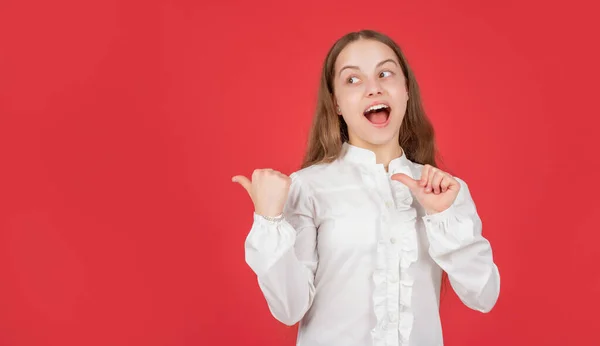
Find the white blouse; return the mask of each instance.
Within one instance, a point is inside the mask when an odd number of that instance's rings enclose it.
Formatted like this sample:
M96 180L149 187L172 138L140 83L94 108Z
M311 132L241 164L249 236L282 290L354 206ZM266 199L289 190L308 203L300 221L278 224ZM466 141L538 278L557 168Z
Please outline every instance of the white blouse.
M455 178L462 184L457 199L451 207L439 213L428 216L404 184L390 179L390 175L401 172L419 180L422 165L409 161L404 155L390 162L388 173L371 151L344 143L342 157L332 163L315 165L293 173L289 195L281 221L268 221L256 214L245 244L246 262L257 275L259 286L274 317L288 326L300 322L297 339L297 346L395 346L400 345L427 346L444 345L438 307L442 269L448 274L451 286L466 306L482 312L489 312L495 304L499 294L500 280L498 269L493 261L491 245L482 235L482 225L465 181Z

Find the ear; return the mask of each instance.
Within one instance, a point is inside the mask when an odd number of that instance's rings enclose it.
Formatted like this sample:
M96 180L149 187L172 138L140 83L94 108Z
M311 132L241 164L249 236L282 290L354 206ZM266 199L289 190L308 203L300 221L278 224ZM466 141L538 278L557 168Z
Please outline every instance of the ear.
M331 94L333 104L336 114L341 116L341 111L338 104L337 100L334 94Z

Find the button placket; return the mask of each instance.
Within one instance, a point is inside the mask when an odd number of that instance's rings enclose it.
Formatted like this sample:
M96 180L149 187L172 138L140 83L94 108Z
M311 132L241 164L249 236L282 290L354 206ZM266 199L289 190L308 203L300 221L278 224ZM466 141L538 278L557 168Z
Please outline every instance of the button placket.
M401 240L399 231L394 222L394 213L388 210L387 213L390 219L390 223L387 225L389 237L389 240L387 250L390 252L389 257L390 261L386 277L388 289L388 330L393 330L395 333L393 337L395 343L398 335L397 332L399 324L399 306L400 282L399 278L401 257L399 249Z
M385 299L383 303L385 308L378 316L380 323L380 330L385 334L386 344L395 345L399 342L400 310L399 298L400 294L400 278L401 252L399 251L402 239L400 230L394 226L397 220L396 213L397 208L396 203L388 175L383 168L378 166L376 169L363 171L363 180L368 189L371 189L370 194L379 201L380 211L380 225L378 241L378 250L382 256L385 264L378 266L380 271L376 271L375 275L376 279L376 285L383 285L383 292Z

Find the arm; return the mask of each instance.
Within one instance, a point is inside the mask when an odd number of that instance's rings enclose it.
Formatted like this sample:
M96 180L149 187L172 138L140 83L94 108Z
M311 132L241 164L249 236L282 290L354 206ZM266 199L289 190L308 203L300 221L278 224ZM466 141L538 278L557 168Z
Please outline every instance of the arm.
M280 221L269 221L254 213L254 221L245 243L245 255L247 263L257 276L259 285L273 316L281 322L287 325L293 325L301 319L312 304L315 292L314 279L318 261L316 246L316 227L313 220L314 209L312 196L296 175L292 173L290 177L292 181L283 214L284 218Z
M456 177L460 184L461 188L455 201L448 209L436 214L424 216L426 231L430 244L429 253L434 260L448 275L451 285L463 303L470 308L482 312L489 312L493 307L498 299L500 287L500 278L498 269L493 260L492 251L489 241L482 236L482 224L466 183Z

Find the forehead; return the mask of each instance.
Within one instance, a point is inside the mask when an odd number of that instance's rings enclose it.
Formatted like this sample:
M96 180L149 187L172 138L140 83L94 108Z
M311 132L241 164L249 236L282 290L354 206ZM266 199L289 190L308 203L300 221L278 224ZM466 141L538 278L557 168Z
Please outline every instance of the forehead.
M398 59L394 51L387 45L378 41L372 40L361 39L348 44L340 53L335 64L335 70L337 71L344 66L349 65L357 66L362 69L366 69L373 68L380 62L387 59L392 59L398 63Z

